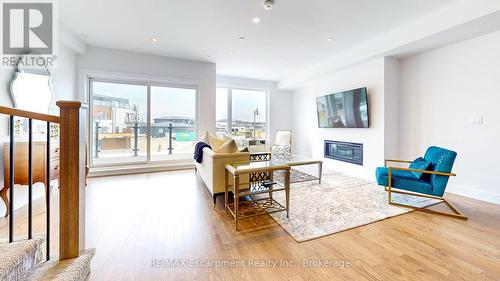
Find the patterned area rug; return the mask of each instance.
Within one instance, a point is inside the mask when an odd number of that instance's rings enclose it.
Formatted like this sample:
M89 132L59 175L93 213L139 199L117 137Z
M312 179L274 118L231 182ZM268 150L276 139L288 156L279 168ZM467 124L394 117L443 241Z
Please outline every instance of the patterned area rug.
M290 213L288 219L285 212L271 214L272 218L298 242L302 242L322 237L413 211L412 209L388 205L387 200L387 192L375 183L368 180L353 177L337 172L324 170L321 186L317 181L297 183L291 185L290 198ZM393 201L420 207L430 206L440 201L393 193ZM284 192L277 192L274 197L279 203L284 204L285 200ZM310 166L297 167L305 173L314 173Z
M290 172L290 182L293 183L305 182L308 181L317 180L317 177L296 169L291 169ZM277 181L281 183L284 183L284 172L280 170L281 171L275 171L273 175L273 178Z

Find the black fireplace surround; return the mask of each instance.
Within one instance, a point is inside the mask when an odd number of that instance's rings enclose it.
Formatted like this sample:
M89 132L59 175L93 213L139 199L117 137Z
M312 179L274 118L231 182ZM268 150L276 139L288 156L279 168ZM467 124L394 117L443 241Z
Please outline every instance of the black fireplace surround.
M342 142L338 141L324 140L324 157L355 164L359 165L363 165L363 144L358 143Z

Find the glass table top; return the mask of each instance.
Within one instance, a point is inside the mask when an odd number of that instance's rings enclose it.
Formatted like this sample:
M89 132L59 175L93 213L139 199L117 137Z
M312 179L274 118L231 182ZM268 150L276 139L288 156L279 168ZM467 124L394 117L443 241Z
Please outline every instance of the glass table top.
M292 154L291 156L287 157L281 157L273 154L270 162L279 164L282 163L289 165L302 165L318 163L322 163L322 160L304 156Z
M270 161L258 161L254 162L241 162L226 164L226 169L233 174L238 174L247 172L258 171L262 171L285 170L289 170L290 168L286 163Z

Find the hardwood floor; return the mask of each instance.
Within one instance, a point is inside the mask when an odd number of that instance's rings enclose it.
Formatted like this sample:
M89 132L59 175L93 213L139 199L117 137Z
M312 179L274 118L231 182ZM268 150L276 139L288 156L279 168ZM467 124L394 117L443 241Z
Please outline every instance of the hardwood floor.
M91 280L313 280L500 280L500 206L449 194L448 198L470 217L467 221L420 212L414 212L304 243L297 243L278 225L268 216L240 222L240 232L235 232L232 220L223 211L223 198L219 196L217 209L213 209L211 198L200 180L195 177L193 171L169 172L89 179L87 190L86 246L98 248L92 263ZM194 261L219 261L220 265L224 263L252 260L263 263L269 260L278 262L274 268L270 262L261 266L242 266L228 264L224 267L182 267L181 259L190 259ZM42 232L44 227L43 199L35 203L35 232ZM24 227L18 225L25 218L26 209L18 209L16 213L16 234L22 234ZM6 219L1 219L0 226L2 238L6 237ZM168 267L165 263L173 259L179 259L178 267ZM322 266L304 265L303 261L323 262ZM58 231L53 220L53 234ZM55 210L58 200L53 200ZM58 211L53 212L56 219Z

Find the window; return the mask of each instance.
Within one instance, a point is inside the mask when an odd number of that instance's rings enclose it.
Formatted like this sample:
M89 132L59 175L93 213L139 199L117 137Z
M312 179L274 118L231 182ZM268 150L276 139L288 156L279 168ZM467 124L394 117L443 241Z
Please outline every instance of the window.
M196 90L191 88L182 88L153 86L151 90L151 141L150 152L152 161L167 160L176 155L192 155L196 139Z
M216 115L216 131L231 134L240 147L253 146L261 144L265 144L267 137L267 91L246 89L226 88L217 88Z
M92 107L92 161L95 165L122 163L127 162L142 162L147 160L146 150L147 136L144 127L147 116L147 86L145 85L119 83L99 81L91 81ZM135 126L144 128L139 131L137 137L135 134Z
M223 133L228 132L228 113L227 115L228 109L228 89L226 88L217 88L216 91L216 132L219 133Z
M91 166L148 163L154 161L165 161L191 158L196 138L196 104L197 90L193 87L181 87L152 85L148 82L117 82L91 78L90 82L91 114Z

